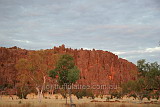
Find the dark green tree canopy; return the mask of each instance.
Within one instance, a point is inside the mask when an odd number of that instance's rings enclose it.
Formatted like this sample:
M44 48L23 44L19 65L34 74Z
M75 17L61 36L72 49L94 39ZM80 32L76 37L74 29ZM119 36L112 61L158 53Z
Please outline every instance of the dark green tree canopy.
M49 71L49 76L53 78L59 77L57 78L58 80L59 85L70 84L77 82L75 81L79 79L79 71L80 73L79 69L75 66L74 60L72 56L67 54L63 54L65 55L62 55L56 64L56 66L54 70Z

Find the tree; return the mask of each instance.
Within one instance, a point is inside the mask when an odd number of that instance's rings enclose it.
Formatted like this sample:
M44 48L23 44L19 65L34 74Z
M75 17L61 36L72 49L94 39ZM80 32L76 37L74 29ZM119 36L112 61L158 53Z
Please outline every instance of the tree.
M145 78L138 78L138 79L134 81L132 80L129 81L123 84L122 85L122 91L123 95L129 94L127 95L129 96L133 96L133 95L139 99L140 100L142 100L144 97L144 93L147 91L145 89L146 85L144 79Z
M147 65L145 59L142 59L137 61L137 66L139 74L139 76L143 76L144 77L149 69L148 67L148 63Z
M16 65L16 69L18 70L17 75L17 82L16 87L17 91L17 95L20 99L24 99L22 98L26 99L27 93L28 95L31 91L30 82L27 75L28 73L27 68L26 64L27 66L27 60L25 59L20 59Z
M122 91L124 95L127 94L129 94L129 96L133 95L137 97L141 100L145 97L149 99L152 97L159 98L160 88L160 66L157 62L151 63L147 62L143 59L138 61L137 62L137 67L139 72L138 79L134 81L133 80L122 84Z
M150 62L146 63L146 61L144 59L142 60L137 61L137 65L139 72L140 75L139 76L144 78L146 83L146 89L149 90L160 90L160 66L157 62L149 63Z
M62 87L63 87L66 92L68 89L69 94L70 102L71 106L73 103L71 96L71 85L75 83L79 78L79 73L80 73L79 69L75 66L74 60L72 56L67 54L63 54L65 55L62 55L58 61L54 70L49 71L49 76L53 78L56 78L56 76L58 77L57 80L58 84Z
M41 102L41 100L43 97L43 92L45 87L47 75L47 71L49 70L47 64L45 63L46 61L45 55L43 51L39 51L37 52L33 51L32 53L31 51L26 59L23 59L23 58L18 61L16 65L16 68L19 73L18 78L22 81L19 81L23 84L18 84L22 87L27 85L23 85L26 84L26 80L30 80L30 83L31 81L33 87L37 90L39 102ZM24 84L22 83L24 80Z

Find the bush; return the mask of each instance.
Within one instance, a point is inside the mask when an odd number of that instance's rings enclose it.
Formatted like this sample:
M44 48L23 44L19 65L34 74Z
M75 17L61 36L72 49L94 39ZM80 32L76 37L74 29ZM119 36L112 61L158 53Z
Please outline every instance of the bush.
M154 97L158 100L160 95L160 91L156 91L158 92L155 92Z
M113 97L118 99L122 98L122 94L120 92L114 91L115 92L111 92L111 100Z
M109 101L110 99L111 98L107 96L106 99L106 101Z
M137 96L136 94L135 94L130 94L129 97L134 97L136 100Z
M60 90L60 92L63 98L67 98L67 94L66 90L62 89L64 90Z
M26 91L22 91L18 89L17 91L17 95L20 99L24 99L22 98L26 99L26 98L29 93Z
M77 92L76 91L75 95L78 99L82 99L84 95L85 94L81 91Z
M95 98L94 94L90 91L89 90L86 94L88 94L85 96L90 97L93 99Z
M15 88L17 89L17 94L16 94L20 99L24 99L22 98L26 99L27 95L32 92L34 91L31 87L27 86L23 86L25 87L19 87Z
M88 90L80 90L74 93L78 99L82 99L84 97L91 97L93 100L95 98L94 93L93 95L92 91Z

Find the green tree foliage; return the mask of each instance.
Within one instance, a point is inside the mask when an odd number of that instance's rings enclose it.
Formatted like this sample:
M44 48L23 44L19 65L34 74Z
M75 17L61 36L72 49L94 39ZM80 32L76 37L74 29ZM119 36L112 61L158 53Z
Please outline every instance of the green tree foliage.
M141 100L145 97L149 99L149 101L151 97L154 98L159 98L158 92L159 94L160 92L160 66L157 62L151 63L147 62L143 59L138 61L137 62L137 67L139 72L138 79L134 81L133 80L131 81L126 82L128 83L123 83L121 87L122 87L122 92L125 96L127 93L129 96L134 95L140 99Z
M58 84L62 86L62 85L66 84L69 85L76 82L79 78L79 72L80 72L76 66L75 66L73 57L71 55L65 54L66 55L62 55L58 61L56 65L56 68L53 70L49 71L49 76L53 78L57 78L55 77L58 76Z
M63 89L66 90L67 90L68 87L67 86L69 86L70 86L76 82L79 78L79 73L80 73L79 69L75 66L74 60L72 56L67 54L63 54L65 55L62 55L56 64L56 66L54 70L49 71L49 76L55 79L57 76L57 81L60 86L62 86L65 88ZM69 89L68 88L70 99L71 105L72 103L71 94L71 90ZM65 87L64 86L66 86L66 87Z
M71 84L77 82L75 81L79 79L79 73L80 73L79 69L75 66L73 68L68 71L68 82L71 83Z
M133 94L134 97L138 97L141 101L143 99L143 95L145 91L145 86L144 79L142 78L140 78L135 81L131 80L126 83L122 84L122 94L125 95L132 96Z
M148 68L148 63L146 67L146 62L143 58L142 60L138 60L137 63L137 67L139 72L139 76L145 76L146 72L147 74Z
M144 87L148 90L160 90L160 66L157 62L151 63L148 62L147 64L145 60L140 60L137 62L137 66L138 68L140 73L139 76L140 77L144 78L146 83L146 87Z

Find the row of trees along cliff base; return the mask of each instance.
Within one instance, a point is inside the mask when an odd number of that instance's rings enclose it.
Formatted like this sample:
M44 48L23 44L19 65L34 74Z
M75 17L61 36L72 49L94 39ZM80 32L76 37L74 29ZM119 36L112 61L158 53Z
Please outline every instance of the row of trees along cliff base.
M79 70L75 65L74 60L72 56L67 54L61 55L54 55L52 56L54 60L49 64L46 57L48 57L41 51L37 52L33 52L29 54L27 58L23 58L18 61L15 67L17 69L16 94L19 98L26 98L26 96L30 93L37 93L39 102L41 102L43 95L46 91L45 89L45 85L49 82L55 84L55 83L60 85L58 86L60 86L64 85L65 86L70 85L75 83L79 78L80 71ZM158 99L160 95L160 65L156 62L152 63L148 63L144 60L139 60L138 62L137 60L138 75L138 79L133 81L133 80L122 84L118 89L119 90L110 91L111 97L112 98L114 97L119 98L123 98L124 95L127 95L129 97L133 97L137 98L141 100L145 97L149 98L154 98ZM95 97L94 93L92 93L92 90L76 90L78 91L68 89L66 87L62 90L54 90L62 94L63 97L66 98L66 104L67 102L67 95L69 94L71 105L73 105L73 102L71 97L71 93L77 96L78 99L84 97L82 96L90 97L94 99ZM1 90L2 90L6 87L14 88L12 86L6 85L5 86L1 86ZM101 98L103 98L103 94L99 96L101 96ZM107 100L111 99L107 96ZM53 70L53 65L55 65ZM50 91L53 92L53 90Z
M141 101L144 99L142 98L147 98L149 101L152 97L152 99L156 99L158 100L160 96L160 66L157 62L151 63L147 62L143 59L138 61L137 60L138 76L137 80L131 80L127 82L122 84L120 88L118 90L111 92L111 97L122 98L123 98L124 95L127 95L127 97L134 97L135 99L137 98Z
M54 59L57 59L55 69L52 69L52 70L47 66L48 65L43 63L46 62L45 54L44 56L43 53L39 52L40 53L31 53L27 59L20 59L16 65L16 68L18 72L17 85L16 84L17 92L17 96L20 98L26 98L27 95L32 92L37 92L39 101L40 103L43 97L43 93L45 92L45 85L48 83L45 81L56 83L60 86L66 86L62 92L62 90L60 91L64 98L66 98L66 105L67 103L67 92L69 93L70 103L71 106L76 106L73 103L71 96L71 89L68 89L67 86L75 83L79 78L79 73L80 73L79 69L75 65L73 57L70 55L66 54L59 56L54 56ZM54 89L50 91L54 92L53 91ZM47 77L52 77L50 78Z

